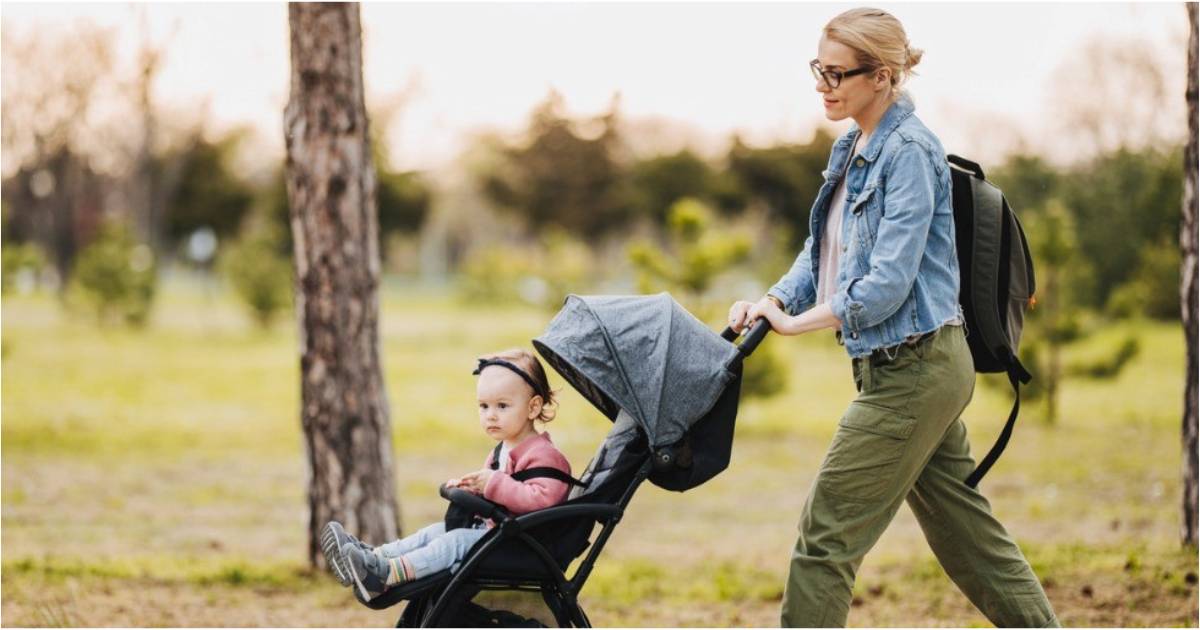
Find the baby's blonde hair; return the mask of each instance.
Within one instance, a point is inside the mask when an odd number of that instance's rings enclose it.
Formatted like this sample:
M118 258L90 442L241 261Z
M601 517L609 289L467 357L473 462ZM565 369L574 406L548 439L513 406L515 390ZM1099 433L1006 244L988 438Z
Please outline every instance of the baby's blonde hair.
M529 351L518 348L513 348L480 357L480 359L498 359L510 362L526 372L540 387L545 394L540 415L535 420L545 423L551 421L556 417L558 403L554 392L550 388L546 373L540 361ZM535 395L542 395L535 391Z
M858 64L876 69L887 68L891 70L891 85L894 92L907 81L910 75L916 74L912 70L922 59L924 51L910 46L905 30L899 20L886 11L872 8L857 8L843 12L830 20L823 30L825 36L855 50Z

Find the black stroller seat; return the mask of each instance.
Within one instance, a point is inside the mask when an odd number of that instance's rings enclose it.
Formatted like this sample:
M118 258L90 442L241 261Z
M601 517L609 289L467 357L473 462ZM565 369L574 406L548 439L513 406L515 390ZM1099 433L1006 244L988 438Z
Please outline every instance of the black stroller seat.
M470 601L482 590L539 591L559 626L591 627L577 597L636 490L647 479L661 487L681 492L701 484L728 467L742 373L742 360L752 352L770 327L761 320L739 346L731 343L738 336L727 328L719 337L663 293L655 296L569 298L546 332L532 343L548 364L614 423L612 428L564 503L514 517L502 506L460 489L441 488L441 495L455 505L496 523L468 552L459 566L391 589L367 602L353 589L360 602L376 610L408 601L396 627L472 627L542 625L509 612L488 610ZM565 571L587 551L569 579Z
M541 590L558 623L563 626L588 626L587 617L578 606L575 596L631 498L651 470L652 459L644 437L631 417L620 417L581 478L585 486L574 488L565 503L514 517L501 506L464 490L441 488L442 496L496 524L474 545L456 571L446 570L391 589L371 600L364 600L357 589L353 589L360 602L374 609L384 609L406 600L410 602L402 615L398 627L442 625L481 625L478 619L462 619L459 614L478 590ZM591 552L570 579L565 576L566 569L590 547ZM598 523L602 528L594 541L590 540Z

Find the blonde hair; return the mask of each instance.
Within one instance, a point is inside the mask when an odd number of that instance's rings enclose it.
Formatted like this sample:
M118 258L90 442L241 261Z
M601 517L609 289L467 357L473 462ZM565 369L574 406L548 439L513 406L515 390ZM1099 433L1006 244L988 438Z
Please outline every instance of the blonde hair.
M855 50L858 63L876 70L886 68L890 69L893 96L914 72L912 68L918 65L925 51L910 47L905 30L897 18L883 10L871 8L855 8L839 14L828 22L823 30L824 35L831 40L845 45Z
M535 420L545 423L552 421L556 417L558 404L555 393L550 388L546 373L540 361L529 351L518 348L514 348L479 357L481 359L499 359L510 362L526 372L541 388L545 393L540 415ZM534 391L534 395L542 395Z

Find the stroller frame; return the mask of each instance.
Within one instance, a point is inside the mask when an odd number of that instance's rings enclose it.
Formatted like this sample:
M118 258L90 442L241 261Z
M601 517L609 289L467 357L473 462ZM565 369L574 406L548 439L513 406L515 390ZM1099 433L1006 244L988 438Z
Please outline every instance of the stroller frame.
M386 591L374 599L366 600L353 588L358 601L375 610L387 608L410 599L395 627L436 627L448 625L505 626L532 621L511 613L488 610L470 601L482 590L539 592L560 627L592 627L577 598L603 549L639 486L648 479L665 489L682 490L704 482L713 472L702 478L678 480L665 475L667 471L692 468L693 454L686 441L664 447L650 448L645 433L638 428L642 447L629 452L631 457L618 460L621 472L612 481L612 486L588 502L588 494L573 501L514 517L505 507L463 489L441 487L440 494L453 504L496 524L472 548L457 571L447 570ZM761 342L770 328L766 320L757 321L738 344L739 334L727 327L719 336L735 345L736 350L723 367L738 376L724 391L696 427L710 420L722 419L726 440L731 440L743 362ZM568 544L578 543L578 547L565 549L554 545L557 555L534 535L536 528L555 523L565 523L576 538L568 538ZM511 553L514 548L524 554L520 561L528 565L511 571L482 564L497 552ZM580 392L615 421L612 400L585 386ZM461 620L475 612L491 614L480 622L463 624ZM566 570L586 549L587 553L571 578L566 577ZM728 463L728 452L715 470L719 473ZM574 387L580 389L580 383L568 377ZM597 534L595 524L602 525Z
M437 593L432 586L413 596L398 620L395 627L441 627L454 612L454 604L465 604L480 590L540 592L560 627L591 627L590 621L578 602L578 595L589 576L595 563L637 489L650 473L654 462L648 452L617 503L577 503L556 506L514 517L500 505L464 490L441 487L443 498L496 522L493 532L481 540L446 585ZM590 518L602 525L593 542L573 575L569 578L549 550L528 532L532 528L557 521ZM550 578L475 576L483 561L503 545L517 540L534 554ZM379 597L362 603L377 609L387 608L401 600L385 593Z

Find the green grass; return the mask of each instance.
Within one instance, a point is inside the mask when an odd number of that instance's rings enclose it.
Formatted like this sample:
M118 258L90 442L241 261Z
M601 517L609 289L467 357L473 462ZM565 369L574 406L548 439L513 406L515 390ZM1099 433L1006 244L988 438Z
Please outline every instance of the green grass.
M63 583L74 578L92 578L136 581L140 580L177 583L181 585L203 586L222 585L237 586L241 585L280 588L302 588L310 586L319 576L306 565L299 562L264 562L250 558L202 556L187 557L170 555L159 557L139 556L115 558L60 558L49 556L40 559L29 557L3 563L2 570L6 577L14 579L38 579L51 583Z
M90 319L70 317L50 296L4 296L2 307L2 444L3 616L8 625L375 625L394 622L397 611L373 612L359 606L327 577L305 569L305 466L299 418L298 341L290 316L263 332L222 292L175 282L166 286L147 330L99 329ZM1071 625L1196 625L1195 550L1177 547L1183 349L1177 324L1125 323L1102 328L1067 353L1066 362L1095 360L1133 331L1142 350L1116 381L1067 380L1058 426L1045 426L1038 405L1025 405L1012 444L982 485L995 511L1031 559L1064 623ZM730 470L701 487L683 494L642 488L581 595L593 622L599 625L774 625L803 496L854 388L844 351L825 333L798 338L768 338L788 364L786 392L772 399L744 401ZM445 506L434 490L439 481L479 466L489 447L477 428L471 370L478 354L529 342L553 314L529 308L467 305L447 294L389 285L382 299L381 348L393 429L396 484L406 529L439 519ZM860 570L850 622L855 625L987 625L934 561L911 514L904 508ZM572 391L564 391L560 416L548 428L578 470L588 461L609 424ZM1009 391L980 384L965 416L977 455L991 446L1012 404Z

